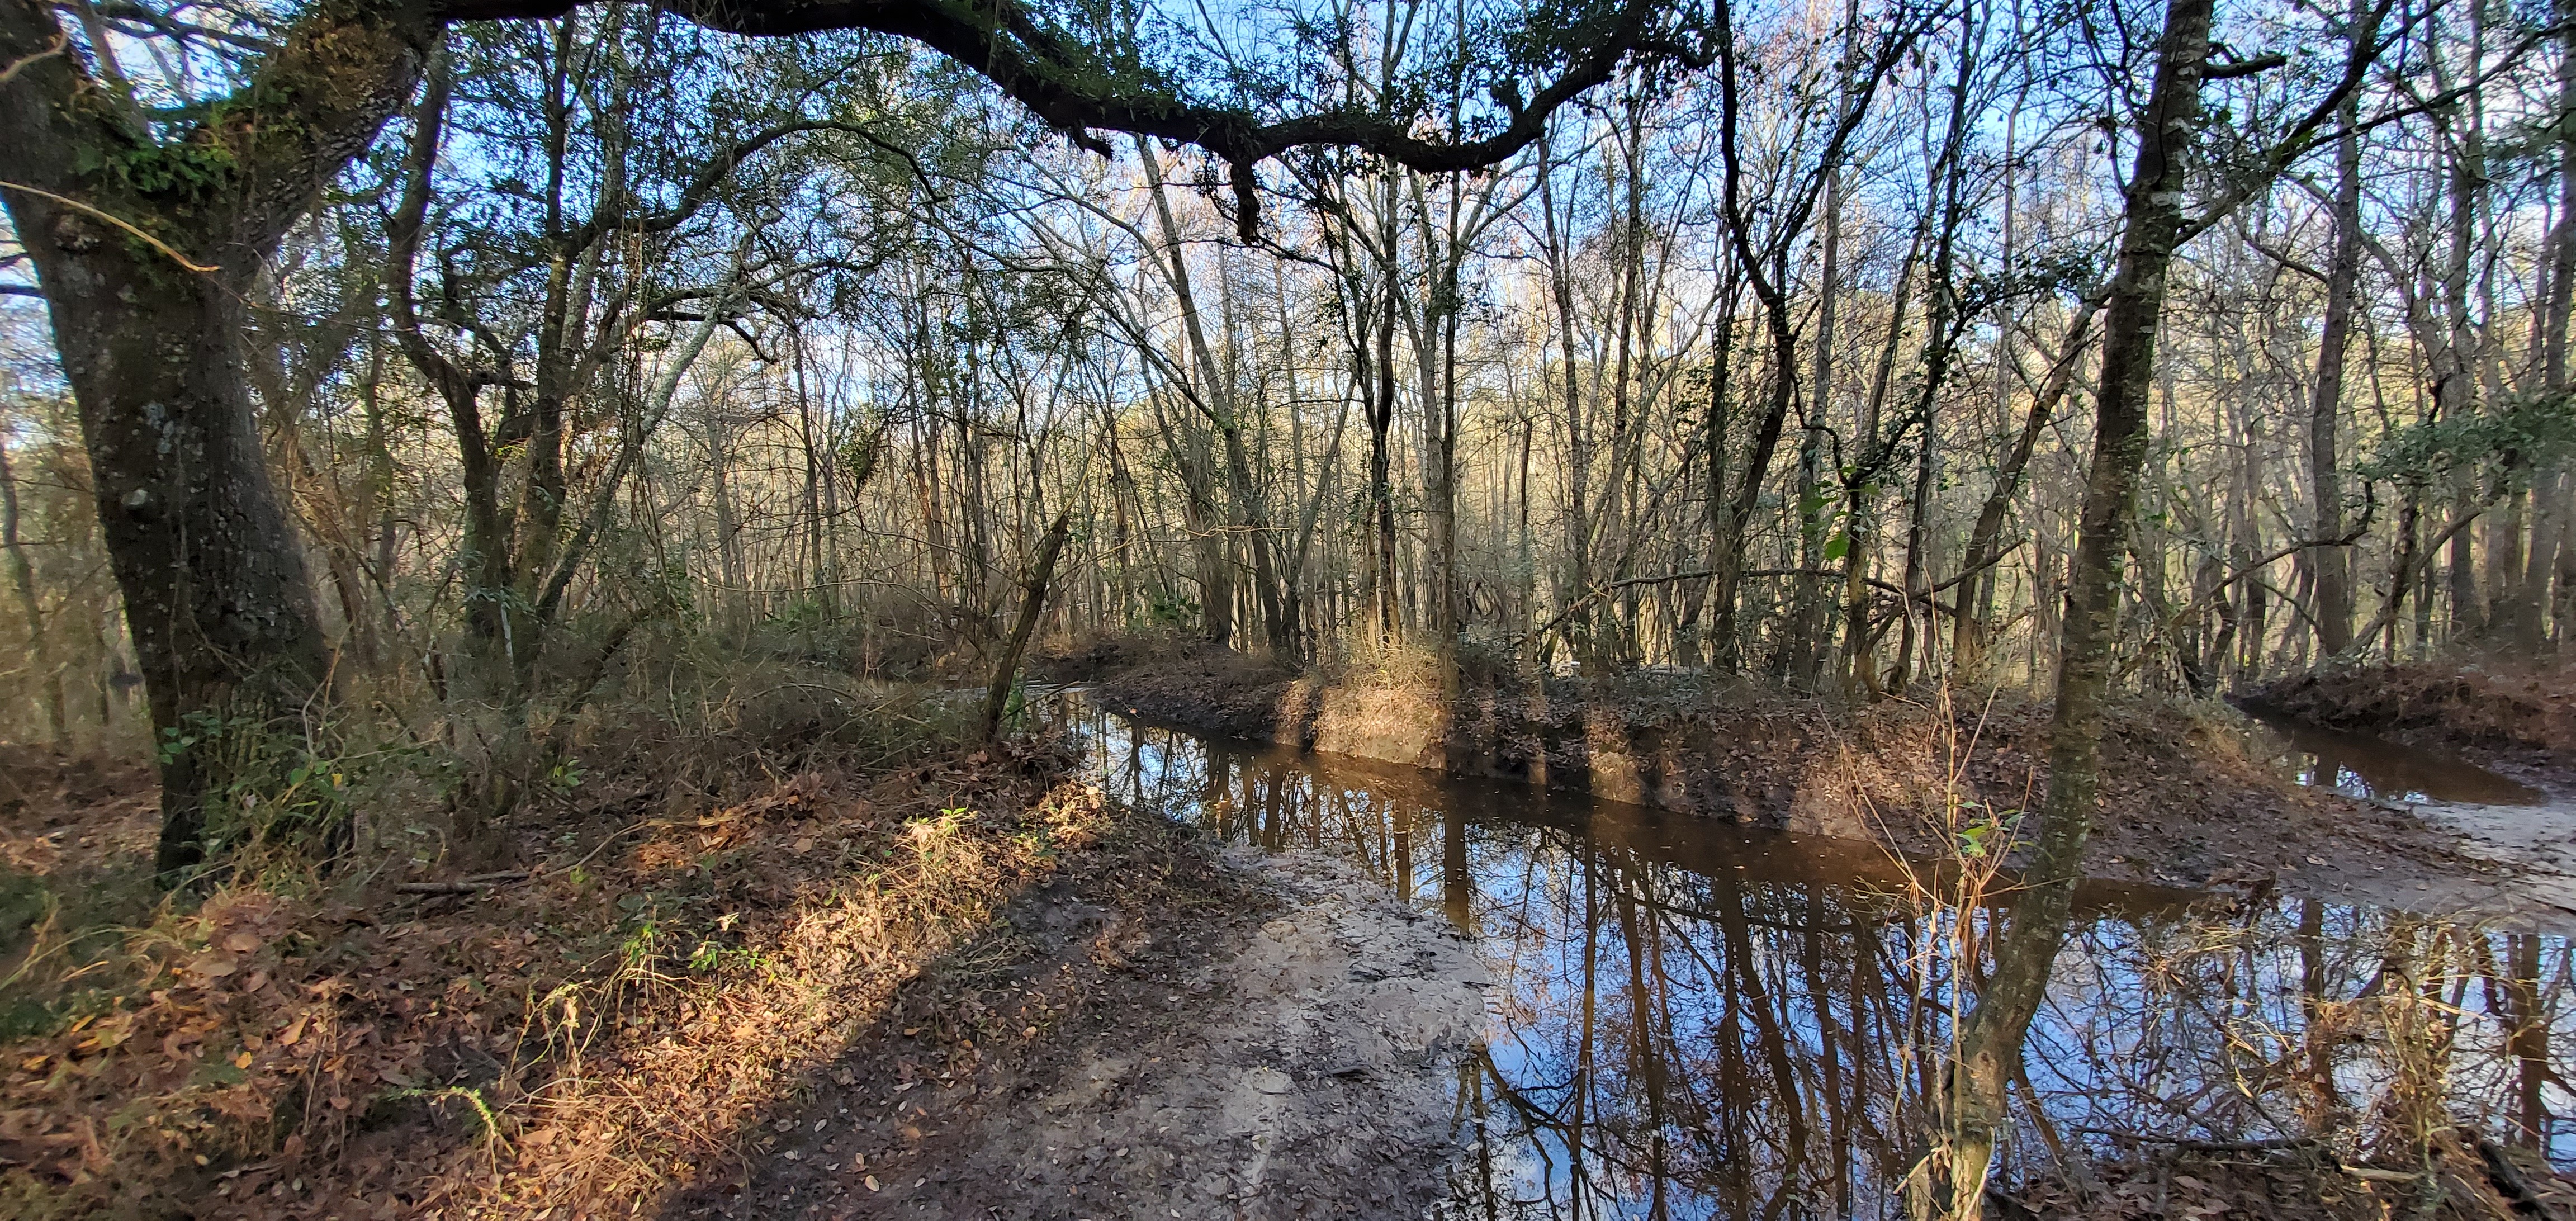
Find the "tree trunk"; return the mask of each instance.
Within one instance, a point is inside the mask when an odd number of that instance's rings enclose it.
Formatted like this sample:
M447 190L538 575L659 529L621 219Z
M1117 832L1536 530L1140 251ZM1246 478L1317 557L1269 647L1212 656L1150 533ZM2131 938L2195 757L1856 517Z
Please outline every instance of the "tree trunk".
M1591 611L1581 607L1592 588L1591 550L1592 524L1589 489L1592 452L1578 373L1579 340L1574 317L1571 219L1561 226L1553 191L1554 176L1550 143L1541 143L1538 190L1552 302L1562 346L1563 404L1567 443L1565 477L1569 574L1566 601L1579 609L1567 629L1579 655L1588 651L1593 634ZM1538 664L1546 664L1543 647Z
M48 8L17 0L0 6L0 56L11 76L0 88L0 162L21 187L4 192L9 215L37 270L91 460L102 527L162 743L163 829L155 863L165 877L201 859L205 790L213 782L213 737L303 712L328 673L327 652L299 544L265 464L244 369L245 305L268 257L320 185L366 145L409 90L433 31L425 21L365 10L312 13L290 28L221 118L163 144L129 122L122 88L91 79L76 56L50 53L65 37Z
M2107 297L2097 425L2076 553L2068 578L2068 613L2062 631L2046 794L2040 813L2039 841L1989 978L1960 1036L1947 1117L1947 1210L1960 1217L1977 1216L1996 1129L2003 1123L2006 1089L2017 1074L2021 1044L2045 990L2066 926L2098 790L2103 710L2111 685L2120 585L2138 481L2149 441L2147 412L2166 276L2181 234L2187 152L2200 121L2199 90L2208 50L2214 0L2170 0L2154 84L2139 124L2139 149L2126 198L2119 260Z
M1017 620L993 671L982 712L981 739L989 742L997 736L1018 671L1020 657L1041 616L1055 568L1070 531L1070 512L1060 512L1043 538L1022 591L1022 599Z
M2333 231L2308 440L2313 508L2312 538L2340 538L2344 530L2339 428L2348 346L2359 301L2358 286L2362 248L2360 140L2357 101L2348 100L2342 109L2336 147L2337 178L2332 217ZM2314 622L2321 654L2339 655L2351 645L2354 608L2349 550L2329 545L2307 553L2315 579ZM2348 61L2370 56L2378 25L2368 0L2354 0L2349 7Z
M2525 595L2535 606L2529 647L2544 647L2568 631L2576 563L2576 479L2563 465L2533 481L2534 536L2525 583ZM2567 349L2571 312L2576 310L2576 124L2560 123L2557 149L2558 215L2550 239L2548 294L2545 301L2542 337L2544 388L2562 394L2569 388ZM2557 71L2560 113L2576 105L2576 0L2561 0L2556 6L2560 27Z
M1400 611L1389 437L1394 415L1396 384L1393 362L1393 340L1396 312L1401 306L1391 266L1386 272L1386 284L1375 339L1374 373L1376 380L1366 418L1370 431L1369 480L1369 529L1371 533L1372 583L1376 593L1376 641L1380 646L1396 643L1401 638Z
M1813 391L1805 408L1799 459L1798 511L1799 565L1804 572L1795 579L1793 623L1787 630L1785 677L1795 688L1822 690L1832 625L1826 614L1826 506L1831 503L1823 488L1824 451L1828 438L1828 414L1835 397L1836 355L1839 341L1840 257L1843 201L1841 172L1836 169L1826 175L1820 228ZM1857 526L1857 511L1845 516L1846 531ZM1850 534L1846 534L1846 568L1851 567L1848 553ZM1867 430L1860 430L1860 444L1867 444Z
M10 465L5 439L0 437L0 550L4 550L12 588L26 622L27 664L33 680L31 693L45 715L49 741L59 747L65 739L64 693L60 669L52 657L42 604L35 587L34 568L21 533L21 514L17 479Z
M1433 636L1440 705L1436 714L1441 765L1448 765L1448 743L1464 693L1458 647L1463 628L1457 579L1456 487L1458 272L1460 254L1453 229L1445 258L1446 271L1437 290L1438 339L1442 360L1438 395L1424 407L1430 433L1430 468L1426 473L1428 556L1431 586L1428 628ZM1456 216L1457 202L1453 185L1451 216Z

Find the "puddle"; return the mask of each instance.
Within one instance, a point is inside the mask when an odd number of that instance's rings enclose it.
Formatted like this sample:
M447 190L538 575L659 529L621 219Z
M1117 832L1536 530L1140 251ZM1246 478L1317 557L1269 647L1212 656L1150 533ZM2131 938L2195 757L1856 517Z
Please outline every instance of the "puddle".
M2302 785L2329 788L2357 798L2407 804L2434 802L2479 805L2529 806L2542 803L2546 796L2539 790L2447 754L2294 721L2258 717L2254 743L2259 753L2280 761Z
M1876 847L1702 823L1585 797L1222 742L1135 723L1077 702L1068 713L1104 785L1121 797L1235 842L1320 851L1349 862L1470 937L1494 981L1487 1041L1455 1084L1462 1155L1445 1213L1462 1216L1901 1216L1898 1186L1918 1157L1933 1070L1958 1005L1960 917L1923 901ZM2349 1150L2379 1138L2393 1097L2435 1098L2451 1118L2535 1144L2561 1166L2576 1162L2571 943L2565 938L2493 933L2375 908L2269 896L2229 902L2169 889L2088 886L2026 1049L2027 1073L2000 1156L2006 1181L2053 1166L2051 1146L2109 1156L2186 1141L2265 1142L2319 1135ZM2314 744L2327 774L2428 797L2474 780L2384 769L2385 751L2354 758ZM2439 1064L2393 1052L2387 1029L2432 1019L2451 1025ZM1988 944L1994 910L1966 916L1971 945Z

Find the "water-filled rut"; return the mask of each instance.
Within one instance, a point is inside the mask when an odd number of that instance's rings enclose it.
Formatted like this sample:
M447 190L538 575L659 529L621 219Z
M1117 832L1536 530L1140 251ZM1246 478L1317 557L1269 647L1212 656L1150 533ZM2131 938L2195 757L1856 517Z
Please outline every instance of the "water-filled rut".
M1076 700L1065 713L1109 793L1237 844L1329 855L1463 933L1491 981L1484 1038L1448 1084L1460 1153L1449 1174L1447 1210L1463 1216L1721 1216L1890 1215L1921 1150L1937 1063L2010 896L1959 908L1940 901L1939 873L1901 864L1873 845L1733 827L1580 796L1213 740L1132 721ZM2569 1089L2571 943L2560 936L2494 930L2387 907L2286 894L2262 884L2228 895L2149 886L2088 885L2029 1040L2000 1182L2033 1182L2054 1166L2142 1157L2159 1149L2336 1147L2356 1156L2427 1113L2532 1144L2560 1166L2576 1160L2576 1093ZM2397 776L2377 754L2346 759L2311 741L2311 779L2356 780L2377 796L2426 798L2501 778Z

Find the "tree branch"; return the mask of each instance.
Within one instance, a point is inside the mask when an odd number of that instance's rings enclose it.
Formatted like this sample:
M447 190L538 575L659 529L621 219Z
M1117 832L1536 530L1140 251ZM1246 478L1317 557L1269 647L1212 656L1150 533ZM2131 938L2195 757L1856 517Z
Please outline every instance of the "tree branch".
M1347 106L1266 122L1247 109L1189 101L1178 87L1147 72L1119 68L1100 52L1049 28L1019 0L967 4L944 0L652 0L655 6L705 28L750 36L773 37L832 30L868 30L918 41L984 76L1054 129L1083 147L1108 156L1108 146L1088 133L1103 128L1195 145L1229 161L1242 231L1256 232L1258 209L1250 166L1294 148L1322 144L1358 148L1426 173L1471 170L1495 165L1537 141L1555 111L1588 89L1609 80L1631 61L1701 66L1706 60L1656 27L1663 6L1653 0L1626 0L1563 27L1566 55L1559 73L1524 104L1510 88L1495 91L1510 115L1502 129L1477 139L1418 136L1414 115ZM440 21L558 18L578 7L577 0L435 0L429 12Z

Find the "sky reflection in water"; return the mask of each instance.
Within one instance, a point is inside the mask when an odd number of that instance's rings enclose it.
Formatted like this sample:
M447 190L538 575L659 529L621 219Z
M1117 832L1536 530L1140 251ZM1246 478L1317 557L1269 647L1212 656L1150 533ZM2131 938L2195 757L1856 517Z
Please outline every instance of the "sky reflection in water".
M1326 851L1358 864L1424 910L1440 912L1478 940L1498 987L1488 1046L1461 1071L1458 1114L1470 1150L1450 1210L1464 1216L1897 1216L1895 1189L1915 1157L1932 1056L1949 1031L1951 983L1946 922L1906 896L1903 874L1873 846L1749 831L1586 798L1197 738L1076 706L1071 718L1111 792L1234 841ZM2416 963L2444 1008L2462 1014L2444 1065L2452 1114L2499 1132L2531 1131L2559 1164L2576 1161L2575 1097L2549 1070L2567 1070L2570 949L2567 940L2480 932L2380 910L2269 896L2233 905L2170 890L2097 886L2080 895L2076 929L2026 1044L2027 1079L2004 1155L2007 1181L2052 1165L2051 1145L2103 1153L2161 1139L2258 1140L2329 1130L2348 1146L2372 1140L2393 1078L2381 998ZM2526 1006L2548 1039L2508 1049L2504 1018Z

